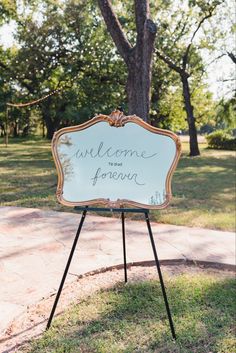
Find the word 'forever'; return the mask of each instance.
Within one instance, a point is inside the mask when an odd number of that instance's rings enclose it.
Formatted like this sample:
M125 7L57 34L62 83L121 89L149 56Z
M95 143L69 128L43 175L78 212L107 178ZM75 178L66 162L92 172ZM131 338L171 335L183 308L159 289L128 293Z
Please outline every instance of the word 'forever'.
M91 178L92 182L93 187L94 186L97 184L98 180L105 179L109 178L109 179L125 181L126 180L132 181L137 185L142 186L146 184L139 182L137 173L125 173L113 171L104 172L100 169L102 168L98 168L93 178Z

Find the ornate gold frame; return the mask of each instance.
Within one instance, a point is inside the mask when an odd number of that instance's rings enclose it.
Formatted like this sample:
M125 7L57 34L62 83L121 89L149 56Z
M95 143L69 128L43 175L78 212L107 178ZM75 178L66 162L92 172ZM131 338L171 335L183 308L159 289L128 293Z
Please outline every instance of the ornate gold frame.
M56 194L59 202L64 205L69 206L89 206L97 204L110 208L120 208L128 206L132 206L140 208L155 209L161 209L166 208L170 201L172 196L171 191L171 181L173 173L176 167L181 154L181 145L179 137L177 135L170 131L157 128L150 125L135 115L126 116L118 110L114 110L109 116L100 114L88 121L80 125L63 128L56 132L54 134L52 141L52 152L58 175L58 181ZM176 145L176 153L172 164L166 179L166 201L160 205L148 205L125 199L119 199L116 201L111 201L108 199L95 199L78 202L69 202L63 198L63 188L64 178L62 166L60 162L56 146L57 148L58 141L61 135L65 133L78 131L86 129L93 125L104 121L109 123L109 125L117 128L122 127L128 122L135 123L149 131L158 134L168 136L174 140Z

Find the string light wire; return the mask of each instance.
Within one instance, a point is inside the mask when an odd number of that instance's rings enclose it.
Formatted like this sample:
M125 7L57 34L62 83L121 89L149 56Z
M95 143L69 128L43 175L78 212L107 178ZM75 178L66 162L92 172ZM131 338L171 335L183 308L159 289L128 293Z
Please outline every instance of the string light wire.
M9 107L25 107L37 104L45 100L51 96L61 91L61 89L57 89L42 97L36 100L30 102L22 103L9 103L9 102L5 104Z

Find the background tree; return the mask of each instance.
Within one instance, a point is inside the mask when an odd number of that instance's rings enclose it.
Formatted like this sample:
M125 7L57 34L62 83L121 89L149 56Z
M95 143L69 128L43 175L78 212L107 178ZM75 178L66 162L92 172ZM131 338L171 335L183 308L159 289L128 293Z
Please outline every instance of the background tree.
M222 5L216 16L216 21L221 24L221 28L220 33L218 36L216 45L214 53L215 58L212 61L219 65L224 67L223 72L218 73L218 78L222 83L220 89L224 91L224 95L228 98L236 94L236 88L235 83L236 79L235 74L236 54L235 41L236 28L235 19L235 2L230 0L225 0ZM229 70L225 70L226 65ZM217 27L217 24L214 25Z
M39 22L34 15L35 7L27 10L27 16L21 15L18 20L18 25L15 37L19 47L4 51L5 57L0 60L0 65L8 77L9 82L13 85L16 83L21 86L21 96L17 96L18 101L30 101L46 95L55 90L59 89L60 93L41 102L40 107L42 118L47 128L47 137L51 138L55 130L63 126L84 121L97 112L101 111L108 112L125 100L121 95L121 88L124 84L124 65L117 56L113 59L115 53L112 42L103 25L96 6L91 3L86 2L86 10L81 2L78 6L72 1L68 1L61 6L56 1L47 1L40 11L41 16ZM9 57L5 54L10 51Z
M134 45L131 44L123 30L120 22L112 7L110 0L98 0L98 4L105 22L108 30L116 46L119 53L123 59L127 67L128 72L128 76L126 85L126 89L128 101L128 110L129 114L136 114L147 121L149 116L150 104L151 71L153 51L157 28L153 21L150 18L149 0L134 0L134 6L136 29L136 40Z
M200 54L200 48L213 47L211 32L205 25L209 19L204 20L202 26L198 27L209 5L205 0L179 2L168 0L132 1L112 1L113 9L110 1L100 1L100 7L92 0L76 2L72 0L61 1L55 0L33 1L24 1L25 9L18 6L11 16L17 24L15 28L15 42L10 49L0 48L0 69L5 76L2 86L5 90L11 89L12 94L11 101L22 102L37 99L57 89L57 93L41 103L36 111L31 109L29 119L34 124L33 118L34 114L41 119L47 127L47 137L51 137L54 131L63 126L80 123L99 112L109 113L113 108L122 106L125 110L133 104L137 109L141 107L151 114L149 122L154 125L179 131L187 128L183 107L185 103L181 94L181 75L163 62L159 56L159 52L183 70L183 57L187 49L186 73L190 91L191 105L194 109L194 119L195 127L201 128L204 124L212 121L214 114L210 113L211 109L202 109L207 106L212 108L212 99L203 83L205 65ZM104 21L99 8L104 6L103 11L107 17L106 21L113 24L111 36L104 25ZM23 114L19 114L18 125L20 133L24 128L23 119L29 113L22 110ZM158 24L158 37L152 30L157 29L150 19L150 10L154 21ZM129 95L125 95L124 87L132 87ZM130 110L129 112L142 116L140 112ZM157 50L153 55L154 38ZM150 90L151 76L152 68L152 85Z
M21 24L17 29L16 39L20 46L12 60L9 66L14 69L14 79L18 80L23 88L28 101L36 97L45 96L48 92L67 87L72 88L71 66L76 59L76 53L73 49L79 46L78 36L80 19L80 10L77 6L73 7L73 12L70 7L66 8L67 14L63 11L58 12L58 7L52 2L48 2L41 12L42 19L39 22L32 12L25 17L20 18ZM47 137L51 138L55 130L60 127L61 119L61 113L64 112L67 104L73 104L74 102L67 102L61 98L60 100L52 96L48 99L43 101L40 105L43 119L47 128ZM71 23L72 23L77 32L71 31ZM57 104L54 103L57 99Z
M190 156L196 156L200 154L197 138L197 133L194 112L194 108L191 101L191 93L189 80L194 71L202 71L203 69L201 58L198 52L199 46L194 45L194 41L196 37L206 21L214 15L216 7L221 3L217 0L210 1L189 1L189 6L188 10L178 8L178 15L175 14L175 8L173 8L171 17L169 12L167 16L165 16L167 22L161 25L166 29L163 34L160 47L156 51L157 56L173 70L180 75L183 91L184 102L187 118L190 140ZM191 28L193 29L191 34Z

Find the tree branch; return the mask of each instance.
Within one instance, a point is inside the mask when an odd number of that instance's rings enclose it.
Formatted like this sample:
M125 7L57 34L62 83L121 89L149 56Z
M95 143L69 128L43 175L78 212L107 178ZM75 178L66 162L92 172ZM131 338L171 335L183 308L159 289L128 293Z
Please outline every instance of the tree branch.
M191 76L188 73L179 66L174 63L170 58L163 54L158 50L156 50L156 53L159 58L166 63L169 67L170 68L177 72L182 76L184 76L184 75L188 77Z
M119 53L127 64L129 64L130 59L130 55L132 47L125 35L123 31L120 23L116 15L113 10L111 5L110 0L98 0L98 4L105 22L108 30L117 48Z
M183 56L183 61L182 59L183 64L183 68L185 71L187 63L188 59L189 52L192 45L194 39L197 33L201 27L204 22L209 18L212 17L213 12L217 5L216 3L216 5L209 9L209 13L206 15L201 19L191 37L189 45L188 45L184 55Z
M207 66L207 67L211 65L213 63L220 59L224 56L228 54L225 53L223 53L219 55L213 59L208 63L207 62L205 66Z
M229 52L227 51L228 56L230 57L234 64L235 63L236 65L236 57L233 52Z
M236 80L236 78L231 78L227 79L223 79L222 82L231 82Z
M185 29L187 25L187 21L186 20L183 24L183 25L178 35L175 39L172 44L172 49L178 41L183 35L185 31ZM177 25L177 29L181 24L182 20L181 19Z

